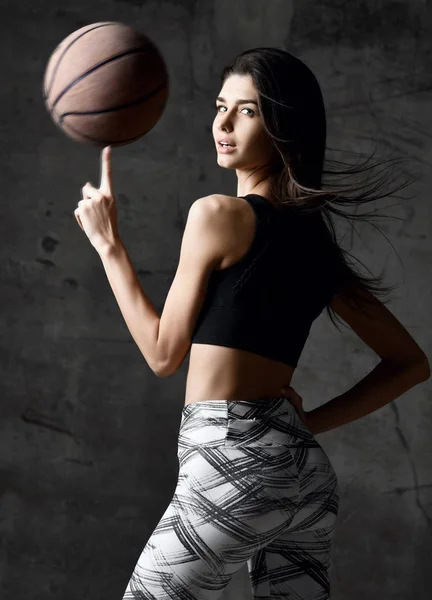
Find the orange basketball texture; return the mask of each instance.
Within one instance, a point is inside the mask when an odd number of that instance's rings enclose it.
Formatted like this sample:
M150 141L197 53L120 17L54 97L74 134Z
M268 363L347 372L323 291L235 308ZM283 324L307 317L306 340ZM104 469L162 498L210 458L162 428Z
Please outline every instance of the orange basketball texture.
M147 36L124 24L116 22L101 22L85 26L66 37L56 48L48 60L43 79L43 94L45 104L55 124L74 141L101 147L126 145L142 137L156 125L164 111L169 93L169 78L165 63L157 47Z

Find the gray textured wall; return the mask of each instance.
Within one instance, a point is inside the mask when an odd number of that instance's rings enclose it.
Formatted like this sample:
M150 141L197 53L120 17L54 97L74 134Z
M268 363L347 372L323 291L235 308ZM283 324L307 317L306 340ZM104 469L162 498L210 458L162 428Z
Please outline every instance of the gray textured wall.
M187 209L197 197L214 192L236 194L235 173L219 170L210 130L221 69L236 53L253 46L277 46L291 50L311 66L321 83L328 111L328 143L331 147L368 153L375 142L390 156L412 155L423 178L410 190L417 195L391 211L404 219L379 223L404 262L401 268L389 243L370 226L358 226L360 236L352 236L347 246L377 273L385 264L389 283L400 283L390 307L430 357L430 293L431 172L428 168L432 154L430 2L347 2L302 0L293 7L291 1L148 1L38 2L1 0L2 56L0 175L2 181L0 266L1 278L0 530L1 540L1 598L119 600L140 552L171 499L178 471L176 447L188 360L172 378L158 379L149 369L126 328L98 256L75 221L73 213L85 182L99 183L99 150L73 143L55 128L44 109L41 93L43 71L51 51L66 35L88 23L109 20L124 21L148 32L164 53L171 79L171 95L163 119L145 139L113 152L114 181L118 200L120 231L144 288L160 314L177 265ZM341 504L333 554L333 600L426 599L431 588L430 543L432 519L431 386L429 381L364 419L317 437L333 462L340 478ZM377 358L348 328L339 333L324 314L316 321L293 381L309 410L350 388L376 364ZM241 592L231 587L231 598L241 599Z

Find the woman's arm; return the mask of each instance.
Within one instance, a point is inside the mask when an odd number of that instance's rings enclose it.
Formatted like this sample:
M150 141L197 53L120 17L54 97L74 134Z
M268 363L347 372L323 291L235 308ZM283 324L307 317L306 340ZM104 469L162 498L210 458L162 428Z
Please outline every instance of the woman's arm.
M427 360L406 365L394 364L383 359L374 369L349 390L326 403L306 413L308 427L314 435L330 430L358 419L375 411L397 398L416 385L428 379L430 375L429 364Z
M363 288L361 292L371 303L364 312L352 307L339 295L335 295L330 306L381 359L380 363L351 389L328 402L307 413L307 423L313 434L324 432L348 423L367 415L391 402L416 385L427 380L430 376L430 366L426 355L409 333L392 313L372 294Z
M108 279L124 319L131 334L138 347L152 370L157 375L159 371L158 343L158 336L160 317L148 296L144 292L123 242L118 237L115 242L106 245L98 251Z

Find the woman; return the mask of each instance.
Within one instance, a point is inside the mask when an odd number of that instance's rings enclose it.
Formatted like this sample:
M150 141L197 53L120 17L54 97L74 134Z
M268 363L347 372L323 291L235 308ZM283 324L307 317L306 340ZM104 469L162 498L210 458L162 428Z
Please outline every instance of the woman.
M179 266L160 319L139 285L117 230L108 151L105 152L101 189L85 186L81 223L98 251L129 329L152 369L161 377L176 372L190 349L190 360L178 442L179 476L174 496L139 558L124 594L124 600L135 598L165 600L214 600L220 597L234 574L247 562L253 598L321 600L330 598L331 545L339 502L337 478L332 465L314 436L373 412L430 376L429 364L423 351L399 322L372 293L385 291L378 278L366 278L355 271L338 245L329 212L340 214L331 204L371 201L389 194L373 195L362 186L322 191L322 180L326 133L325 110L319 86L310 69L286 51L273 48L257 48L242 53L223 71L213 130L219 166L237 171L237 197L216 194L195 201L190 209L182 243ZM313 322L324 308L337 314L382 358L378 366L351 390L307 413L290 383ZM341 192L361 191L353 200Z

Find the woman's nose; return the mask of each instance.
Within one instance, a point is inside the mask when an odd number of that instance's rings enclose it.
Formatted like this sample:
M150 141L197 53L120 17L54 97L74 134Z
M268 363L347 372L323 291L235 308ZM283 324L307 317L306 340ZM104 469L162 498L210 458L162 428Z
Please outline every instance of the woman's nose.
M232 126L230 126L229 121L228 119L224 120L222 119L219 124L219 128L225 130L228 128L232 130Z

